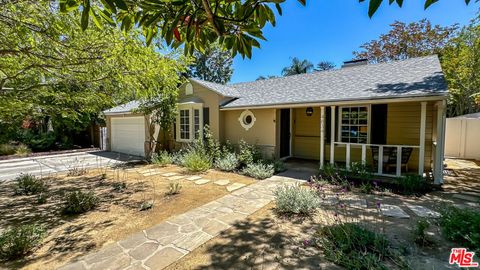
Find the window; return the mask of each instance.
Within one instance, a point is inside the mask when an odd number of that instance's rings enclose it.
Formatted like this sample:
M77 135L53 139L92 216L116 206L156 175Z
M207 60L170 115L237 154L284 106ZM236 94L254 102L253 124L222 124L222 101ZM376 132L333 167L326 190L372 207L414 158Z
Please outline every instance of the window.
M176 140L180 142L189 142L202 136L203 135L202 124L203 119L202 110L202 104L195 103L193 104L179 104L179 112L177 116L176 122L178 125L176 128Z
M197 139L199 138L200 126L200 110L198 109L194 109L194 129L195 139Z
M246 130L248 130L253 127L254 123L255 123L256 119L252 112L250 110L247 110L243 111L238 119L242 127Z
M180 138L183 140L189 140L190 138L190 121L189 117L190 111L188 110L180 110Z
M341 107L339 112L340 116L340 137L341 142L354 143L368 143L369 133L369 115L367 106L361 106L359 107Z

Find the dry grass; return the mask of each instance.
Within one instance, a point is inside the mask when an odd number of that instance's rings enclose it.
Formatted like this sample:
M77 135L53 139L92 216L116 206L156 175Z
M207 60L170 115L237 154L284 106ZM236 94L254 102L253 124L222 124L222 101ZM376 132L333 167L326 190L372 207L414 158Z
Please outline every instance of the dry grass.
M214 185L213 181L219 179L228 179L232 182L251 184L254 180L244 176L211 170L201 176L206 179L213 180L207 184L199 186L190 181L184 180L178 180L182 186L181 193L173 196L165 196L170 180L159 175L144 177L135 170L155 169L153 165L137 167L134 171L110 170L107 174L107 179L101 180L101 170L94 170L85 175L77 177L68 177L64 175L53 176L48 179L49 187L49 196L47 203L40 205L36 203L36 196L13 196L13 183L0 185L0 228L4 228L18 224L35 222L45 225L48 230L48 235L41 247L22 260L2 265L7 268L46 269L53 269L95 250L99 249L106 244L125 238L129 235L152 226L176 215L180 214L228 194L224 186ZM68 217L60 215L62 204L61 199L63 192L78 189L86 191L92 190L100 199L100 206L92 211L78 216ZM162 173L171 172L184 173L184 169L174 166L169 166L162 168L158 168ZM142 202L154 200L154 207L146 211L139 211ZM126 182L126 189L119 191L115 189L116 183Z

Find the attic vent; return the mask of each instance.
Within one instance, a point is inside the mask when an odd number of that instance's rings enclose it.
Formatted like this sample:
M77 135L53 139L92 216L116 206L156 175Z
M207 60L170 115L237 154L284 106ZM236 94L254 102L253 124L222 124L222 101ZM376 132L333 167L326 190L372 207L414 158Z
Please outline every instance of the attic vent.
M356 66L367 65L368 63L368 59L357 59L355 60L345 61L343 65L342 64L342 68L344 68Z

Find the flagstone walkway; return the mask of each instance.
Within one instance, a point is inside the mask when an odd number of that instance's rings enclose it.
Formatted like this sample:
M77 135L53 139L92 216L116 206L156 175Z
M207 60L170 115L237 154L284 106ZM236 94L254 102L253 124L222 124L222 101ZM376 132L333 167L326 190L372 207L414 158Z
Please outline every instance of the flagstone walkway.
M236 190L221 198L168 220L155 226L133 235L126 239L107 246L99 251L81 258L76 262L63 266L61 269L162 269L190 252L199 246L216 236L221 232L229 228L236 222L245 218L266 205L274 199L273 192L277 186L284 184L291 184L300 181L293 178L278 176L274 176L268 179L257 182L247 187L235 186ZM199 179L191 177L192 182Z

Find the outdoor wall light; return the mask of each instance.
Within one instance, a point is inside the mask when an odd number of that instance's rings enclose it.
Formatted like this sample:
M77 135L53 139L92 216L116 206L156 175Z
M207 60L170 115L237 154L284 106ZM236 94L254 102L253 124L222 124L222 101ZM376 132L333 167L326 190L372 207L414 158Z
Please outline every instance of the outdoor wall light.
M313 108L312 107L308 107L307 109L306 107L306 115L308 116L312 116L313 114Z

